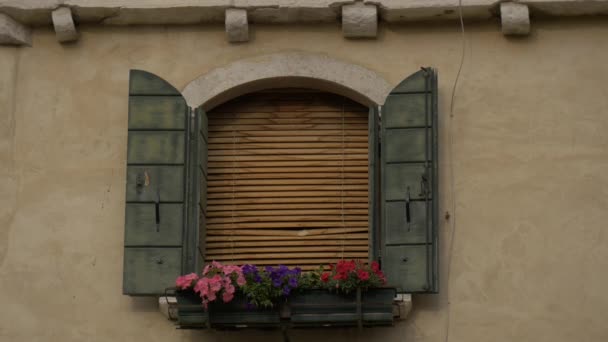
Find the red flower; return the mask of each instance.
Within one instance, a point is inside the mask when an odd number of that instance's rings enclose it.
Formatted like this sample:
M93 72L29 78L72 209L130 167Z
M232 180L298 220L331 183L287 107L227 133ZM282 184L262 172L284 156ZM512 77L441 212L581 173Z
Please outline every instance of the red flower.
M324 282L328 282L329 280L329 276L331 275L327 272L323 272L321 276L321 280Z
M341 272L339 272L337 273L333 276L334 281L335 280L346 280L347 278L346 274Z
M377 274L380 270L380 267L378 263L379 262L373 261L371 263L371 268L373 272Z
M367 272L362 270L358 270L357 273L358 278L363 281L368 280L370 276L371 275Z

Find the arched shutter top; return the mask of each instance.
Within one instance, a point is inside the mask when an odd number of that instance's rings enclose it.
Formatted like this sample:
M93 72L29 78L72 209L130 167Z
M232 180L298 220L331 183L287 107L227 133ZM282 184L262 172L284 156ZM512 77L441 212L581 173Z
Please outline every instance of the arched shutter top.
M428 92L432 91L427 76L434 71L430 68L424 68L411 75L404 80L391 91L391 94L406 93L411 93Z
M174 95L181 96L180 92L165 80L151 73L141 70L134 69L130 71L129 95Z

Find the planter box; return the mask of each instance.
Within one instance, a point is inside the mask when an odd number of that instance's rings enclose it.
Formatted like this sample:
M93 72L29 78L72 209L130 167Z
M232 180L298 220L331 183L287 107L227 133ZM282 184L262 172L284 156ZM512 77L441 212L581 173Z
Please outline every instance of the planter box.
M211 303L206 311L203 307L201 299L197 294L192 291L177 291L175 294L177 300L178 316L178 325L182 328L216 328L221 329L253 327L262 328L279 327L281 320L278 308L248 308L247 301L243 296L236 296L230 303L224 303L221 301Z
M264 328L279 327L281 322L279 309L276 305L272 308L251 308L247 306L247 301L245 297L237 295L230 303L216 302L209 304L209 315L211 327L216 328L249 328L247 327Z
M393 288L376 288L347 295L329 292L325 290L311 290L295 293L289 298L290 320L293 327L319 326L356 326L393 325L393 301L397 291Z
M182 328L209 328L209 316L207 311L203 308L200 296L192 291L176 291L175 295L177 302L177 308L178 312L177 317L177 323Z

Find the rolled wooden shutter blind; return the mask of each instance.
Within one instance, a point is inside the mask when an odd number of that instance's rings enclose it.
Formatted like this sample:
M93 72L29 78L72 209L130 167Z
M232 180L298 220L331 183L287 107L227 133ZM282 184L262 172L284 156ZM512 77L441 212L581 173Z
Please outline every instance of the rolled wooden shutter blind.
M254 263L260 265L296 265L309 269L344 258L368 259L368 109L346 98L333 94L297 89L290 90L268 91L246 95L226 103L208 113L208 188L206 208L206 261L216 260L235 264Z

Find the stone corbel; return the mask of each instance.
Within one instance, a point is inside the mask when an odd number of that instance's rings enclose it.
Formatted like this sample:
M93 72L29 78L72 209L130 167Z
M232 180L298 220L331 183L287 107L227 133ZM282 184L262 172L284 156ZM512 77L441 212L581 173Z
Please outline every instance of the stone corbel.
M522 36L530 34L530 19L528 6L524 4L510 2L500 3L500 12L502 28L502 33L505 35L513 35Z
M62 7L55 9L52 13L52 19L57 39L59 42L63 43L76 41L78 38L78 34L74 22L70 8L66 7Z
M368 5L361 2L342 6L342 30L344 37L351 38L375 38L377 34L378 20L378 11L376 5Z
M225 26L227 38L230 43L248 42L249 38L249 30L248 23L247 10L243 9L230 8L226 9L225 16Z
M31 32L29 28L16 21L7 15L0 12L0 45L24 45L31 46L32 44Z

